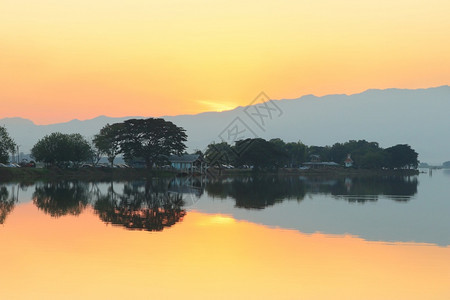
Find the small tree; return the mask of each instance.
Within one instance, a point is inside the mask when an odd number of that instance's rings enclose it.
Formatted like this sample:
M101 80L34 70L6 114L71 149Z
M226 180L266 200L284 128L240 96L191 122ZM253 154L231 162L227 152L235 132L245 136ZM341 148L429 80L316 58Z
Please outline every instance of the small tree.
M285 144L285 148L287 152L289 164L292 168L294 166L296 167L300 165L301 163L305 162L307 157L308 147L300 141L298 142L292 142Z
M1 126L0 127L0 163L5 163L9 161L9 153L14 152L16 147L16 145L14 141L9 135L5 127Z
M99 149L96 146L93 140L93 139L89 141L90 151L90 161L91 161L93 166L96 166L99 162L103 154L103 152Z
M236 152L239 153L239 157L237 159L237 165L252 165L255 170L262 169L277 169L289 158L285 151L279 147L274 143L269 142L261 138L256 138L252 139L241 140L236 142L234 147ZM244 151L239 151L240 147L242 150L242 145L246 145Z
M64 134L57 132L46 136L36 143L31 150L32 156L38 161L44 162L47 165L56 165L65 167L72 163L77 166L84 161L88 161L91 155L91 149L87 140L79 134Z
M69 161L70 161L77 167L83 162L89 161L91 159L92 155L92 150L90 145L88 141L80 134L70 134L68 135L69 143L70 154Z
M360 158L359 163L359 167L367 169L380 169L384 166L386 165L387 157L386 153L383 151L368 151Z
M112 167L114 163L116 156L122 153L121 145L122 141L122 134L124 126L124 123L117 123L110 125L109 123L100 130L99 134L95 135L94 140L93 138L93 143L97 149L108 157L108 160Z
M214 165L220 168L225 164L234 164L236 154L232 152L232 148L229 144L225 142L215 143L209 144L205 152L205 158L209 165Z

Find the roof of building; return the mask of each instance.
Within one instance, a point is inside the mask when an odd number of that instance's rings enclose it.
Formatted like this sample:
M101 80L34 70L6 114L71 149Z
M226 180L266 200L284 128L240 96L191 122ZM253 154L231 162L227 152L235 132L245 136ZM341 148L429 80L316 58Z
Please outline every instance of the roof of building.
M169 161L172 163L180 163L180 162L184 163L193 162L197 161L200 157L200 155L196 154L184 154L180 156L178 155L173 155L169 157Z
M302 164L307 165L316 165L333 166L341 166L337 163L333 162L306 162Z
M353 161L350 156L350 154L348 154L346 159L343 161L346 163L353 163Z

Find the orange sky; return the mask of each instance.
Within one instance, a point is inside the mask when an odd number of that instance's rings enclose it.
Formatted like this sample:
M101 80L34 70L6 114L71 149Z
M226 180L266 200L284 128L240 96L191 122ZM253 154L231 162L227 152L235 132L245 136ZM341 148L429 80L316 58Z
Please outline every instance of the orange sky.
M360 92L370 88L419 88L450 84L450 2L446 0L409 1L401 0L355 1L311 0L249 1L225 0L173 0L159 1L137 0L122 1L116 0L67 0L63 1L45 0L1 0L0 5L0 118L19 116L31 119L39 124L91 118L99 115L118 116L158 116L228 109L251 102L260 91L265 91L272 99L292 98L307 94L351 93Z

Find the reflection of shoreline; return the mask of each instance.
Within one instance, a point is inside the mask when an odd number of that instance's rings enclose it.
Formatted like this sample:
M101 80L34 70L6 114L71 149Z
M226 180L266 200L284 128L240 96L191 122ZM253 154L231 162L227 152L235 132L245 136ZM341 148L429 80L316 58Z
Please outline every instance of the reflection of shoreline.
M443 174L447 176L450 176L450 169L443 169Z
M378 195L396 201L407 201L417 193L418 179L414 176L405 176L407 177L393 176L339 177L334 178L330 177L282 176L263 176L247 177L241 176L215 180L207 183L205 188L209 196L223 198L230 197L234 199L237 207L253 209L260 209L280 203L286 200L294 199L300 201L307 195L319 194L332 195L338 199L342 199L352 202L363 203L367 201L378 201Z
M404 202L409 201L412 197L413 196L409 196L387 195L334 195L332 196L336 199L342 199L351 203L358 203L373 202L377 201L381 198L384 198L400 202Z
M416 177L392 178L340 177L272 176L242 177L200 181L196 179L187 180L188 185L200 190L205 189L194 209L202 212L230 214L236 219L288 229L294 229L307 233L320 232L335 234L351 233L367 240L398 241L412 241L434 243L442 246L450 244L449 238L438 231L448 227L448 222L441 217L435 206L419 201L414 201L413 205L403 205L408 199L424 200L416 197L418 181ZM177 226L191 210L184 203L165 201L157 196L181 191L182 201L196 196L183 187L184 180L179 179L172 181L166 177L150 181L82 183L75 187L75 183L65 184L59 183L59 189L47 188L43 203L47 201L47 213L56 213L83 214L86 208L92 209L105 222L125 229L164 230L171 226ZM31 197L32 191L39 187L40 191L46 184L39 184L25 193L21 187L21 196ZM105 209L93 207L105 196ZM350 203L367 203L374 204L378 201L377 205L349 205L343 201ZM73 201L63 201L68 194ZM436 216L436 220L431 220L426 216ZM67 195L62 198L55 198L55 195ZM170 209L175 209L175 214L170 213ZM214 198L223 200L214 202ZM417 222L417 219L429 221ZM425 183L429 180L425 175Z
M222 169L222 177L239 175L250 176L255 174L264 175L294 176L298 175L310 177L311 176L330 176L334 177L347 176L411 176L418 175L420 172L416 169L400 169L396 170L382 169L363 169L345 168L312 168L308 169L288 168L284 168L280 169L276 172L265 172L255 173L248 169Z

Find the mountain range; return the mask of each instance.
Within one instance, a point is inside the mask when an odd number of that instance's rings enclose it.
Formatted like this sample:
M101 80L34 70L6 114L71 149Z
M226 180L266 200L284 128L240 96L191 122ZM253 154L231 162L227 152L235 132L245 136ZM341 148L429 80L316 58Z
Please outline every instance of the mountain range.
M161 117L186 129L188 152L197 149L203 150L209 143L224 141L231 143L235 140L247 137L261 137L267 139L279 137L285 141L301 141L305 144L323 146L345 141L362 139L378 142L383 148L399 144L408 144L419 153L419 161L439 164L450 159L450 86L441 86L427 89L386 89L382 90L372 89L361 93L349 95L341 94L318 97L313 95L308 95L293 99L271 100L262 92L255 101L246 106L223 112L207 112L194 115L184 115ZM32 121L21 118L8 118L0 119L0 125L5 126L20 148L20 152L27 153L39 139L52 132L79 133L88 138L93 137L103 126L133 118L145 118L141 116L134 116L117 118L100 116L89 120L73 120L68 122L48 125L36 125Z

